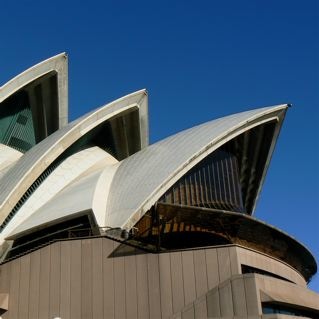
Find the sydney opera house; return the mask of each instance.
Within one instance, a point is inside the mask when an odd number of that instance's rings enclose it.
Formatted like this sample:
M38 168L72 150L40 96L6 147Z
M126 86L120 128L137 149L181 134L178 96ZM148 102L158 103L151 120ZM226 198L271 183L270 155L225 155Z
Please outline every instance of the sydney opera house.
M243 112L207 122L150 145L148 135L148 98L145 90L135 92L112 102L68 123L68 89L67 58L65 54L60 54L34 66L0 87L0 317L26 319L59 318L90 319L111 318L293 318L298 317L319 318L319 295L307 288L307 284L317 269L316 261L307 248L284 232L253 217L256 205L288 105L279 105Z

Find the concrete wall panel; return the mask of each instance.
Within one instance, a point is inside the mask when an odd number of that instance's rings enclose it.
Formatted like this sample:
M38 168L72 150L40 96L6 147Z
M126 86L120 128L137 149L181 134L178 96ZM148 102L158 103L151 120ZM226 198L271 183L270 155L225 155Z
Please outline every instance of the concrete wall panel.
M51 246L48 246L41 249L40 254L40 275L39 273L40 278L39 293L39 318L47 318L49 317L50 285L50 266L51 260L50 256L51 252ZM77 243L78 245L81 243Z
M3 264L0 268L0 293L8 293L10 289L11 275L11 273L12 263L6 263L8 264Z
M183 310L182 315L182 319L195 319L194 306L192 303L191 305L190 305Z
M201 296L194 304L194 308L195 318L207 319L207 307L206 296Z
M224 317L233 317L234 313L232 296L232 292L230 280L228 280L225 282L219 287L220 305L221 316Z
M39 276L40 270L40 250L38 250L30 254L31 258L30 263L30 275L29 296L29 304L28 315L26 318L38 319L39 310L39 288L40 280Z
M207 249L205 250L206 256L207 275L208 283L208 290L212 289L217 286L220 281L219 276L219 267L218 263L217 250L215 249Z
M194 255L193 251L185 251L183 252L182 253L182 265L184 288L184 295L185 303L186 305L190 303L196 299L196 287L194 264Z
M115 313L115 318L125 318L126 316L126 306L125 308L126 300L126 296L125 275L125 257L116 257L113 261L114 267L113 272L114 270L114 291Z
M127 318L137 319L138 317L137 300L137 277L136 260L135 255L131 255L133 256L127 256L125 259L125 281L126 287L125 291L126 295L126 308Z
M82 313L81 312L81 293L82 285L81 281L82 277L82 267L81 260L82 245L81 241L71 241L71 267L70 280L71 288L70 311L70 319L76 319L81 318ZM44 316L39 318L45 318Z
M103 269L102 246L102 239L92 240L92 302L93 318L103 318Z
M219 274L220 278L220 282L222 282L227 279L230 278L231 274L231 266L230 261L229 250L226 246L225 248L221 248L217 250L218 258Z
M246 303L248 317L252 317L257 316L261 313L260 300L259 295L257 292L257 288L256 283L253 277L246 278L244 282L245 289Z
M208 318L219 318L221 315L220 304L220 300L218 288L216 288L214 289L209 291L206 296L207 306L207 314Z
M246 299L244 281L242 278L235 278L231 280L231 286L233 298L233 305L234 315L240 317L246 317L247 315Z
M28 318L29 296L30 274L30 255L26 255L21 258L20 269L20 278L19 289L20 293L19 300L18 313L19 317Z
M197 297L198 297L206 293L208 289L208 280L207 275L206 258L205 251L203 250L195 250L194 253L194 261L195 271L196 289L196 293Z
M234 317L243 318L261 316L259 290L274 292L283 290L283 287L293 287L296 296L301 289L306 297L317 299L304 288L272 277L252 274L240 275L240 260L254 265L266 261L265 256L250 250L245 251L242 247L230 247L210 248L154 254L146 253L105 238L92 238L57 242L0 266L0 293L9 295L9 311L2 315L3 319L19 318L23 319L62 318L90 319L111 318L205 318ZM270 258L271 263L279 263L278 269L284 270L288 266ZM292 276L294 271L289 267ZM258 288L256 282L256 275L258 279Z
M155 319L160 318L161 318L161 300L160 291L159 274L158 259L158 255L154 254L148 254L147 257L148 282L149 290L149 299L150 313L150 317Z
M252 250L247 249L239 247L233 247L229 249L235 249L237 252L239 265L243 264L270 272L287 279L301 286L306 287L306 282L302 276L295 270L288 265L274 258L259 253Z
M61 244L61 266L60 283L61 281L60 288L60 314L61 318L70 318L71 314L70 315L71 293L71 241L62 241Z
M103 268L103 293L104 315L104 319L111 319L115 317L114 296L114 269L113 260L115 259L110 256L114 250L114 242L109 240L102 240Z
M181 252L177 252L170 254L171 262L171 275L172 285L173 307L173 312L175 313L179 311L183 308L185 304L184 299L184 289L183 276L182 261Z
M61 259L60 261L61 255L61 246L60 242L57 242L50 246L51 250L50 251L50 286L49 290L50 292L49 315L50 318L53 318L59 315L60 311L60 285Z
M237 247L229 247L228 249L229 253L230 263L231 275L234 275L241 274L241 265L239 262L238 258L238 254Z
M92 240L88 239L86 240L82 240L82 248L81 246L82 251L81 256L82 265L81 270L81 310L83 318L91 319L93 315L92 301L93 297L92 284L93 279L92 262Z
M137 280L137 298L138 314L138 318L144 319L150 317L149 313L149 299L148 282L147 259L147 255L145 254L138 254L136 256L137 276L136 274Z
M170 255L168 254L160 254L159 257L160 280L161 300L161 304L162 318L169 318L173 313L173 304L172 287L171 274Z

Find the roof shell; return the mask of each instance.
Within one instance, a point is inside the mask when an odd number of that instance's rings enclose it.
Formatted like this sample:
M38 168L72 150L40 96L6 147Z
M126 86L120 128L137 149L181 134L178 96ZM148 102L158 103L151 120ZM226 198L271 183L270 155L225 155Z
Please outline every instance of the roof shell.
M0 244L9 234L13 234L17 231L25 230L32 232L34 226L39 226L46 227L45 220L56 223L59 215L69 219L71 214L82 211L83 204L90 209L92 208L92 200L89 195L90 193L94 194L95 185L86 183L86 176L92 174L92 172L101 171L105 170L105 166L113 166L118 161L109 154L98 147L94 146L80 151L72 155L65 160L49 174L43 182L34 190L32 194L20 208L5 227L0 234ZM79 189L74 187L73 184L77 184L78 181L86 186L87 192L83 194L81 191L83 187ZM106 202L105 196L100 196L99 203L104 200ZM69 192L69 188L74 189Z
M106 225L110 227L118 227L131 229L136 223L155 203L166 190L170 187L189 170L209 154L231 139L248 130L263 123L275 120L278 122L258 192L259 193L272 153L284 116L287 105L278 105L235 114L217 119L181 132L152 145L122 161L119 165L112 182L106 210Z
M0 103L21 89L37 79L51 72L56 72L57 76L58 97L59 119L59 128L60 128L66 125L68 121L68 76L67 57L66 53L61 53L37 64L31 67L25 71L13 78L2 86L0 86Z
M88 132L102 123L107 120L135 110L139 110L139 127L141 139L141 147L148 145L148 127L147 94L145 90L140 90L114 101L83 116L64 127L53 133L26 153L17 162L0 180L0 222L2 222L22 196L41 173L61 154L72 144Z

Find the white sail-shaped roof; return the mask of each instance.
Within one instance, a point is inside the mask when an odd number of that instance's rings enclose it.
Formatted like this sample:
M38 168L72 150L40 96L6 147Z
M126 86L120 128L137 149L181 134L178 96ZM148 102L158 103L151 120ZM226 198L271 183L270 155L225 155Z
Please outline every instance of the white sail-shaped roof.
M137 128L140 132L140 141L138 141L140 147L145 147L148 143L148 127L147 104L147 95L145 90L141 90L123 97L85 115L52 134L40 143L36 145L17 161L16 165L3 176L0 181L0 222L2 222L22 196L42 172L69 147L87 133L100 124L108 120L122 115L137 110L139 115L139 123ZM127 132L128 139L130 132Z
M0 103L12 95L16 92L20 90L36 80L49 74L53 72L57 75L57 91L58 118L59 128L61 128L67 124L68 120L68 77L67 56L65 53L61 53L37 64L26 70L10 80L0 87Z
M266 122L277 120L276 134L274 134L271 148L266 164L268 165L271 155L287 105L278 105L235 114L211 121L179 133L155 144L137 153L121 162L112 181L107 207L105 225L112 227L119 227L129 229L148 211L166 190L202 159L226 142L242 133ZM266 170L265 166L264 175Z
M235 114L211 121L181 132L149 146L111 167L105 167L105 172L112 171L102 180L98 174L88 180L78 184L82 191L84 186L93 188L89 196L83 196L79 202L75 204L73 208L68 210L67 206L63 205L63 201L75 202L77 187L71 188L60 194L46 205L31 216L9 236L14 237L31 229L54 222L55 215L50 213L46 215L46 211L54 211L54 207L59 207L59 220L63 218L68 219L68 213L72 215L76 214L76 207L81 211L90 209L100 227L122 228L129 229L148 211L165 192L169 188L188 171L203 159L226 142L255 127L272 121L277 123L259 187L255 200L256 202L259 192L285 112L287 105L278 105ZM97 207L98 202L103 202L103 207ZM96 194L100 194L101 200L97 201ZM95 200L93 200L93 194L95 194ZM91 185L88 181L92 181Z

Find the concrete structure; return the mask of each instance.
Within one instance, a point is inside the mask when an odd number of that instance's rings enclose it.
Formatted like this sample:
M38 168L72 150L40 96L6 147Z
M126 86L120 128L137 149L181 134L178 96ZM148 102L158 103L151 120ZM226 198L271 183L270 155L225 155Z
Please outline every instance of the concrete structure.
M36 65L0 88L0 259L0 311L2 318L245 318L285 318L299 316L313 318L319 318L319 296L307 288L307 283L318 269L313 256L302 244L283 232L252 217L263 182L288 105L281 105L253 110L217 119L179 133L155 144L148 146L148 126L147 93L143 90L130 94L92 112L71 123L67 123L67 57L62 54Z

